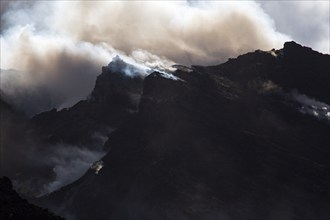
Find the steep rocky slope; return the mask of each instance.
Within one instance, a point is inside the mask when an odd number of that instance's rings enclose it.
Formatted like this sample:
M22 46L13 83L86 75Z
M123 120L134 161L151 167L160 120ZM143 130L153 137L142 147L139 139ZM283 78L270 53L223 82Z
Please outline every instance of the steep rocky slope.
M129 76L121 71L130 67L132 72L136 71L133 67L125 63L118 57L107 66L102 68L102 72L97 78L94 89L88 99L81 101L70 108L64 109L57 111L56 109L36 115L32 120L36 128L37 136L41 136L44 142L49 143L58 143L58 142L83 146L85 147L93 144L99 141L98 136L107 136L108 134L130 118L133 113L137 111L137 107L142 91L142 83L143 79L139 75L135 76Z
M143 77L138 74L134 75L137 71L135 67L124 62L117 56L108 66L102 68L102 73L98 76L94 89L89 97L81 101L70 108L59 110L54 109L50 111L41 113L29 119L5 101L6 96L1 93L0 104L1 129L0 138L1 143L0 168L0 174L10 177L13 181L16 190L30 196L39 196L71 182L81 176L91 164L105 153L103 146L110 133L134 115L137 110L142 92L142 85ZM129 76L122 71L129 70L133 75Z
M21 183L28 181L28 185L22 184L16 185L17 189L21 192L29 194L34 193L38 189L30 187L32 186L40 187L51 174L52 167L46 166L47 165L42 166L32 157L33 151L36 149L37 145L35 141L37 138L33 136L30 131L34 128L33 127L30 122L24 115L24 114L13 107L6 101L6 97L0 94L0 176L7 176L16 181Z
M13 188L12 184L9 178L5 177L1 177L0 180L0 218L3 220L26 220L30 219L39 220L63 220L63 218L57 216L45 209L41 208L29 203L25 199L21 198Z
M173 78L167 78L161 73L155 72L146 77L143 82L143 92L137 113L111 133L105 146L109 151L102 161L103 166L97 174L91 169L80 179L45 198L39 201L63 216L80 219L329 219L330 213L329 169L330 143L329 102L330 56L321 54L292 42L287 42L282 50L265 52L259 51L246 54L217 66L207 67L195 66L191 68L178 66Z

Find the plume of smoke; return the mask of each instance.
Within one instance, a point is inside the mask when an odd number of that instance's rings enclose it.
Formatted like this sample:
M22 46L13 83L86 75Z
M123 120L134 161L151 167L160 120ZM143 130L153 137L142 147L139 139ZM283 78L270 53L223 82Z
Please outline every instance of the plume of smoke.
M54 152L52 152L50 157L47 157L47 164L53 166L53 170L55 174L55 179L44 186L44 191L42 195L46 193L50 193L61 188L61 187L69 184L81 177L91 166L94 162L98 160L107 153L102 150L92 150L85 148L80 148L73 146L58 145L54 148Z
M321 120L327 121L330 122L330 107L328 104L318 101L313 98L306 96L308 95L298 93L298 91L293 91L291 94L293 100L294 100L300 104L300 108L299 111L305 114L308 114L313 116Z
M60 5L55 16L54 28L63 35L72 36L75 40L95 43L106 42L116 48L129 54L136 49L142 49L159 56L164 56L178 63L187 64L208 64L222 61L227 58L256 48L265 49L276 46L281 46L286 37L275 31L271 20L255 2L197 2L190 4L185 1L174 1L166 2L162 1L152 2L87 2L71 2L67 5ZM81 25L81 18L84 18L84 25Z
M69 45L62 41L68 40L75 44L82 42L89 42L95 45L106 43L117 49L129 54L137 49L141 49L160 56L164 56L178 63L187 64L207 64L222 61L227 58L256 48L265 49L276 46L280 46L287 37L275 31L271 20L255 2L204 2L191 4L183 1L173 2L103 2L76 1L66 2L49 2L40 1L23 5L18 3L3 15L3 19L8 27L2 37L5 43L15 38L15 46L5 47L6 59L3 63L4 66L11 66L17 59L18 54L24 59L20 60L20 66L32 67L36 65L33 61L37 61L44 55L54 57Z
M1 72L2 88L9 88L2 85L10 83L12 98L20 88L32 89L34 94L44 94L37 102L45 103L42 108L31 110L31 114L53 107L67 107L88 95L93 87L96 76L100 71L100 67L105 65L117 54L149 67L155 66L164 68L175 63L188 64L215 64L242 53L256 49L268 49L281 46L288 37L276 31L271 19L265 14L259 4L252 2L222 2L150 1L146 2L110 1L35 1L31 2L12 1L5 4L1 14L1 69L17 69L21 74L14 73ZM23 94L30 94L24 90ZM28 99L35 99L33 95Z

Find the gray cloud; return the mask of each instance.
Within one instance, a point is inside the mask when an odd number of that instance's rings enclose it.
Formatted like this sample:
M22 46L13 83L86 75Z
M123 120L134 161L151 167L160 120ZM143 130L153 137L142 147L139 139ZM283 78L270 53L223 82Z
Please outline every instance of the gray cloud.
M1 147L0 176L4 175L10 177L14 182L15 187L19 192L32 196L44 195L72 182L82 176L94 162L98 160L107 153L103 148L104 143L109 138L99 133L94 133L93 137L94 139L93 143L83 146L78 146L61 143L48 145L42 144L29 135L29 132L25 133L27 129L31 128L26 125L18 115L13 115L14 119L8 119L11 117L1 112L1 132L0 139Z
M11 97L15 100L35 100L30 103L41 103L37 106L32 105L29 113L33 114L51 107L66 107L85 97L91 91L96 77L100 72L100 67L108 64L113 57L118 54L134 63L141 63L147 66L168 66L173 63L206 65L219 63L243 53L257 49L267 50L282 47L283 42L291 39L274 28L295 37L295 33L285 32L292 29L280 29L282 20L278 18L281 11L280 3L272 10L270 5L247 1L234 2L224 1L191 2L183 1L73 1L38 1L30 2L13 1L2 4L1 19L2 28L1 37L1 69L16 69L20 76L5 76L5 70L1 74L2 82L1 87L5 93L12 90ZM311 19L310 26L316 21L326 25L323 20ZM303 25L295 24L297 36ZM23 96L15 98L15 94L33 94L28 97ZM268 14L275 17L276 24ZM308 39L326 39L316 37Z
M105 155L106 152L101 149L95 149L93 150L85 148L81 148L73 146L57 145L53 150L48 156L45 162L48 166L52 166L55 174L55 179L52 181L44 185L44 190L40 195L52 192L59 189L63 186L67 185L71 183L82 176L91 166L94 162L98 160Z
M26 62L32 59L40 60L40 55L50 55L54 50L65 49L53 44L65 45L65 40L76 44L80 42L88 42L94 45L104 45L106 49L113 48L129 54L137 49L141 49L160 56L164 56L173 61L184 64L208 64L222 61L232 56L258 48L267 49L281 46L286 37L273 29L271 20L255 2L202 2L190 4L184 1L154 2L109 2L105 1L93 2L86 1L52 2L37 1L34 5L21 9L17 6L12 10L6 13L3 19L9 27L2 37L6 45L14 37L16 38L15 47L4 48L7 57L3 65L7 66L14 65L10 55L28 55L19 64L32 69L34 63ZM9 54L9 48L14 49Z

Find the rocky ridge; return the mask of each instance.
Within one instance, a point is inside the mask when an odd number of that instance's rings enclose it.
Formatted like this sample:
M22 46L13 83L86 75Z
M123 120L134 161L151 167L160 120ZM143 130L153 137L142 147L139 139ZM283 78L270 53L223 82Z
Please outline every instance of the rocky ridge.
M110 134L105 146L109 151L102 161L104 166L97 175L90 169L82 178L41 200L56 212L64 216L73 216L79 219L274 219L328 219L330 215L329 185L330 125L328 117L330 98L329 88L330 70L330 56L322 54L292 42L287 42L282 50L257 51L240 56L220 65L208 67L196 66L179 68L173 74L178 80L167 78L157 71L143 79L143 90L137 113ZM310 107L311 111L303 110Z

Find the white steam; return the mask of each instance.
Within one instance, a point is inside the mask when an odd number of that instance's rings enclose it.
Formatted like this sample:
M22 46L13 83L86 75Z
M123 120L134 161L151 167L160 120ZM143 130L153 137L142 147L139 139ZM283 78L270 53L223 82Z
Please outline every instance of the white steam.
M177 63L186 65L195 64L209 65L219 63L227 59L252 50L259 49L267 50L282 47L284 41L290 40L290 37L276 31L274 22L257 2L249 1L137 1L12 1L1 4L1 69L16 69L16 72L1 71L2 84L1 89L10 94L11 99L15 100L17 93L20 100L29 99L36 103L41 103L42 107L32 108L30 115L52 107L67 107L84 98L90 93L94 85L95 79L100 72L101 66L105 66L114 56L119 55L147 67L163 69ZM44 94L38 101L34 101L35 94Z
M305 114L311 115L318 119L323 120L330 122L330 107L328 104L318 101L313 98L306 96L308 95L301 94L296 91L292 93L292 98L300 104L300 106L299 111Z
M176 70L175 65L168 66L164 66L164 65L164 63L155 62L153 63L148 62L146 65L142 65L136 62L129 58L125 58L125 62L121 57L117 56L112 59L112 60L107 67L109 69L113 72L115 72L122 73L130 77L144 77L150 74L155 71L159 72L160 73L162 77L173 80L177 80L184 81L178 77L174 76L172 73L172 71ZM169 60L165 65L168 64L172 64Z

